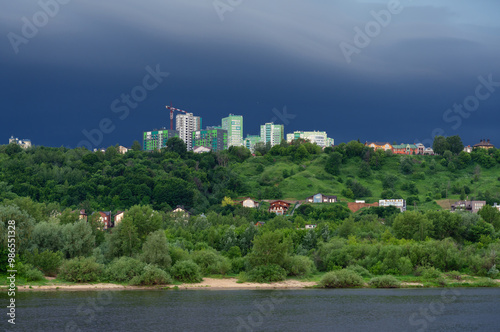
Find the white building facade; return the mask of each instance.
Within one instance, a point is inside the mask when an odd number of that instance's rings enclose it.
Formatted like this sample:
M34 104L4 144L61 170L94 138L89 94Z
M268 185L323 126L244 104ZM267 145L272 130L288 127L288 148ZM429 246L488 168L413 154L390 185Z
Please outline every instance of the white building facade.
M406 211L406 200L402 199L387 199L383 200L379 200L379 206L381 207L385 207L394 206L400 209L401 213L402 212Z
M312 143L322 147L333 146L334 144L334 139L328 137L326 132L322 131L296 131L293 133L287 134L287 142L290 143L294 140L299 139L309 140Z
M185 114L178 114L176 117L176 129L179 134L179 136L185 143L189 152L193 149L192 140L192 132L201 130L202 121L201 117L195 116L191 113L187 113Z
M266 144L269 142L271 146L279 145L284 138L284 126L282 125L275 125L275 124L271 122L272 123L266 123L265 125L261 125L261 129L260 133L261 141L265 143Z

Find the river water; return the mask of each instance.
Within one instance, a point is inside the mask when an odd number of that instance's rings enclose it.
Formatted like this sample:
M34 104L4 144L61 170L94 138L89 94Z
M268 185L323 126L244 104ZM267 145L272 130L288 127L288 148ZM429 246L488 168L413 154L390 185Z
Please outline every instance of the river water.
M390 289L292 290L227 290L223 291L209 290L191 290L84 292L44 292L18 293L16 299L16 325L7 324L5 313L1 325L8 331L284 331L487 331L500 331L500 288L456 288L452 289Z

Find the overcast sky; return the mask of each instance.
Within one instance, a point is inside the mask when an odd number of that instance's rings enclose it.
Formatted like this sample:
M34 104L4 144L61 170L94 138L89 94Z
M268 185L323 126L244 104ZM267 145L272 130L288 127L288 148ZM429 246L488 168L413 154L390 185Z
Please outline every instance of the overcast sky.
M317 0L217 0L141 0L57 0L26 1L18 0L4 3L0 15L0 95L3 101L0 124L0 144L7 144L9 136L31 139L35 145L75 147L84 143L93 147L105 147L118 143L129 147L135 139L142 142L142 132L170 125L167 103L203 117L203 126L219 125L221 118L231 113L243 115L245 134L259 134L259 124L267 122L284 123L286 132L297 130L324 130L339 143L352 140L414 143L417 139L427 144L434 134L460 135L467 146L487 137L500 147L500 2L493 0L401 0L398 4L393 1ZM128 102L121 97L132 94Z

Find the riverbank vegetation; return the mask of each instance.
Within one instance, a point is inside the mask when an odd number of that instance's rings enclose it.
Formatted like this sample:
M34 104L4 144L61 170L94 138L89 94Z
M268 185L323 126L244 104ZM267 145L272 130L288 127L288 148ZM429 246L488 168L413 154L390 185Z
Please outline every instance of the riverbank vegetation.
M489 205L477 214L444 211L441 200L471 197L485 200L491 205L500 201L500 150L476 151L471 154L446 152L441 156L397 156L369 149L356 141L323 150L309 143L284 144L260 151L254 158L245 148L232 148L225 152L194 155L177 143L160 152L148 153L132 150L121 156L112 146L105 153L40 147L24 150L12 145L0 147L0 196L1 272L5 273L7 250L7 220L16 220L16 246L19 278L31 282L40 282L42 275L70 282L93 282L102 281L148 285L199 281L205 276L236 276L242 281L272 282L292 278L303 279L328 277L324 285L342 285L342 277L355 275L374 287L396 287L395 279L432 285L451 284L455 275L483 278L482 283L498 278L500 263L500 212ZM319 192L338 196L341 202L333 204L302 204L289 216L276 216L266 211L264 203L259 210L246 208L232 202L249 195L256 200L282 198L300 200ZM373 207L352 213L345 202L356 198L372 202L382 198L405 198L411 210L401 214L398 209ZM98 215L91 212L126 210L124 218L116 227L103 231ZM179 204L191 213L189 217L171 212ZM85 209L89 216L87 221L79 219L78 209ZM305 225L315 225L314 229L305 229ZM468 284L457 279L456 284Z

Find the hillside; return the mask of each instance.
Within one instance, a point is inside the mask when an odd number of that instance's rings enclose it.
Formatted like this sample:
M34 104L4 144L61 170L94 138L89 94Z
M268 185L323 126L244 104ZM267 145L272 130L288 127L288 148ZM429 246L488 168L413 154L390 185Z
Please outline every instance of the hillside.
M500 150L476 151L469 155L463 152L458 155L436 156L408 156L392 155L379 151L375 152L354 141L324 151L309 143L273 147L262 156L252 156L245 148L232 148L227 151L197 155L175 146L170 150L151 153L139 151L130 151L124 155L119 154L115 147L108 148L105 153L76 149L36 147L25 151L17 146L0 146L0 199L27 196L39 202L60 204L64 208L84 208L88 210L125 210L136 204L150 204L156 209L168 211L178 205L184 206L194 213L206 212L211 206L219 204L225 196L234 198L248 196L258 199L279 199L300 200L317 193L338 196L340 201L346 202L364 198L368 203L384 198L406 198L410 209L416 207L423 210L441 209L436 202L445 199L457 200L466 197L485 200L490 204L500 201Z

